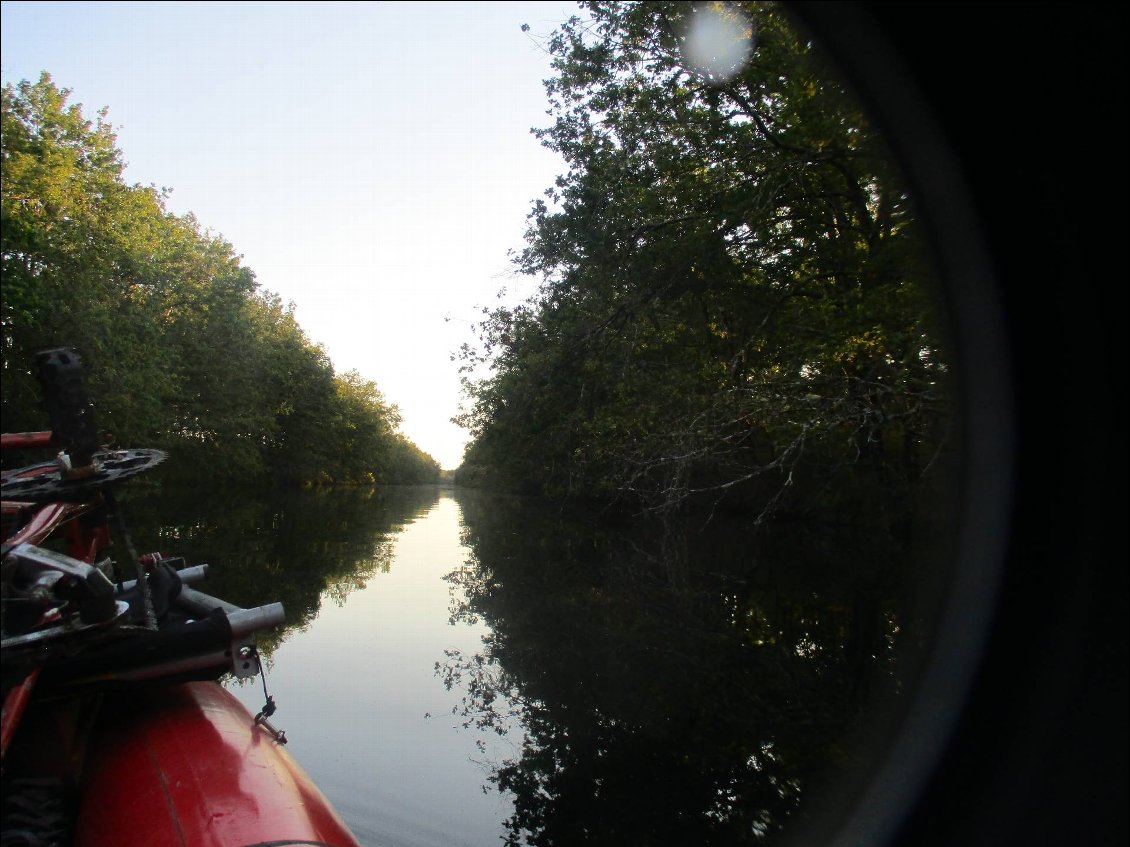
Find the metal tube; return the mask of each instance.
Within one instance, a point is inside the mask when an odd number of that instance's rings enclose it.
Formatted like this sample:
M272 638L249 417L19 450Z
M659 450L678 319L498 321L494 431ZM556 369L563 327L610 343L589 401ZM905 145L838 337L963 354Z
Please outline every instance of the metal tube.
M286 620L283 604L276 602L254 608L227 613L228 620L231 627L233 640L240 638L260 630L280 625Z
M184 585L201 581L207 576L208 570L208 564L203 564L186 568L176 572L182 583L182 591ZM129 590L136 586L137 580L129 580L121 584L121 591Z
M206 616L217 608L223 609L226 613L241 611L240 607L187 586L183 586L176 599L177 603L191 612L201 616Z

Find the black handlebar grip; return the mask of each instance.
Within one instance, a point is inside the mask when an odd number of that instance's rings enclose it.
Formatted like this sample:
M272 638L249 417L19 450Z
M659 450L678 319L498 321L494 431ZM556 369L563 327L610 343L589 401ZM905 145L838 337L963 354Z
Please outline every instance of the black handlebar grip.
M43 393L43 402L49 417L54 440L70 456L72 467L79 468L89 466L99 448L99 436L93 408L86 394L81 358L72 348L59 347L41 351L36 354L36 369Z

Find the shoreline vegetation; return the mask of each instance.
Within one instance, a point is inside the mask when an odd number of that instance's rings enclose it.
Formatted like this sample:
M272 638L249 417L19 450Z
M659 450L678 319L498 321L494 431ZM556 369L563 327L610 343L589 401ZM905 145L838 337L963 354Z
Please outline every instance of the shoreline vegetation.
M32 368L36 350L69 345L81 356L100 426L116 444L165 448L172 464L188 472L222 478L271 479L284 484L307 485L435 482L441 466L400 431L400 410L356 370L338 375L322 346L312 343L294 318L294 307L260 285L230 244L189 215L177 216L165 211L168 190L123 181L123 158L105 108L90 120L45 71L37 81L6 85L3 91L2 302L0 313L3 420L6 431L43 429L46 425Z
M885 527L907 538L920 501L943 513L957 449L950 359L933 267L898 167L864 112L814 46L774 3L717 4L713 29L753 46L747 60L708 72L694 70L686 55L697 13L691 4L591 2L541 43L552 58L554 75L546 81L550 125L534 131L544 145L564 158L566 170L530 211L524 247L512 254L516 270L539 281L538 291L520 306L485 309L476 341L461 348L466 404L460 421L473 436L456 477L461 484L501 489L634 514L725 510L749 515L760 528L778 514Z

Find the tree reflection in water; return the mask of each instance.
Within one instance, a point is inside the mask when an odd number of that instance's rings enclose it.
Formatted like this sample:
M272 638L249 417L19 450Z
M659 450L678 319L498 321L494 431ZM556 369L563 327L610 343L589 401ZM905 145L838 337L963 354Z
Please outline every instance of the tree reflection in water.
M923 580L911 570L910 543L898 520L823 522L778 520L755 534L735 520L610 526L568 517L530 502L470 491L458 491L468 561L450 574L453 623L481 621L489 630L477 655L449 651L435 667L439 678L461 698L454 709L468 728L510 736L515 756L493 764L489 779L515 800L507 832L511 843L729 844L760 841L810 816L824 790L844 782L868 755L852 738L857 729L912 682L919 647L928 644L928 618L912 601ZM337 602L388 566L398 530L435 505L437 488L286 492L216 490L159 484L126 487L121 498L139 552L157 549L213 565L204 589L244 606L282 600L290 632L315 619L323 596Z
M515 797L515 812L507 823L510 843L720 844L758 841L810 813L809 799L859 765L860 753L849 741L869 703L898 697L910 653L904 648L921 640L924 623L909 616L904 547L888 533L844 527L780 524L753 543L740 525L635 527L629 534L546 513L527 503L465 492L459 495L470 558L452 574L453 621L482 619L493 629L480 654L471 657L450 651L435 670L448 687L464 692L456 711L467 725L506 734L521 726L525 736L519 757L497 764L489 780Z
M149 483L125 487L121 500L138 553L154 550L185 557L188 564L208 563L211 570L201 589L243 607L282 601L287 614L284 630L259 635L259 647L267 656L290 632L304 629L316 618L324 595L341 606L348 594L364 586L379 571L389 571L395 534L438 502L439 490L431 486L313 490L218 487L157 479Z

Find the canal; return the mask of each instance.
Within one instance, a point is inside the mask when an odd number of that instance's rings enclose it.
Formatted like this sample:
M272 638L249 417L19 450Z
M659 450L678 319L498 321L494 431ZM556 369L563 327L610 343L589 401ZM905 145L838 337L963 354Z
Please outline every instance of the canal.
M375 845L487 845L501 843L748 843L787 830L866 765L868 751L853 741L868 718L896 707L930 629L908 602L905 544L872 528L784 526L767 535L736 519L641 526L570 516L523 499L434 487L317 491L195 490L182 484L138 488L122 498L136 546L210 564L210 578L199 587L245 607L280 600L287 609L287 626L261 639L268 690L279 706L272 722L287 732L289 748L364 843ZM265 702L262 682L228 685L253 713Z

